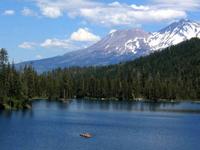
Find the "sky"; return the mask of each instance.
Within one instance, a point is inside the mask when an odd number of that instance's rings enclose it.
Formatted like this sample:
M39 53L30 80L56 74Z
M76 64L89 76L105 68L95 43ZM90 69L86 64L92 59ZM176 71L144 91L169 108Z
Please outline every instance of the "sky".
M124 29L141 28L149 32L155 32L166 26L174 21L185 18L199 22L200 20L200 0L120 0L116 1L110 0L0 0L0 47L7 49L10 57L10 61L19 62L30 60L36 60L61 55L68 52L88 47L101 39L114 30Z

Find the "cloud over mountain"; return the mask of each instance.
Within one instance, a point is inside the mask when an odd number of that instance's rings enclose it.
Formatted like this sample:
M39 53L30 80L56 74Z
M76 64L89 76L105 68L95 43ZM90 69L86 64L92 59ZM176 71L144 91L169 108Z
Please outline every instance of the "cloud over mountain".
M79 49L84 48L100 40L101 38L93 33L87 28L79 28L78 30L73 32L70 37L61 39L57 38L50 38L46 39L42 42L24 42L18 45L19 48L24 49L31 49L35 47L40 47L48 49L51 48L58 49L56 48L70 50L75 50Z
M100 37L90 32L88 28L79 28L78 31L75 32L71 34L71 40L85 42L96 42L100 40Z
M160 0L151 0L147 1L147 4L143 5L130 4L117 2L107 3L94 0L58 0L54 1L50 0L44 0L42 1L36 0L37 5L40 9L42 14L43 15L50 18L55 18L60 17L66 14L72 18L80 17L85 20L93 23L100 24L108 26L128 25L139 24L147 22L155 22L168 21L172 20L186 17L188 11L198 11L198 8L200 8L200 2L197 0L187 0L183 1L177 0L169 0L164 2Z

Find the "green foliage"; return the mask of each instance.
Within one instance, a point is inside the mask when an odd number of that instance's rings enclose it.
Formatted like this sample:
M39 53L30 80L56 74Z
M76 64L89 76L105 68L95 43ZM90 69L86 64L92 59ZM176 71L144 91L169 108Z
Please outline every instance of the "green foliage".
M155 100L160 99L200 99L200 39L195 38L188 41L186 41L178 45L170 47L162 51L156 52L148 56L129 62L116 65L101 67L91 67L83 68L75 67L63 69L56 69L52 71L39 74L30 66L25 66L23 70L18 71L13 67L15 66L8 63L8 57L5 49L0 50L0 97L0 108L5 107L23 108L27 104L28 100L36 97L40 97L52 99L68 99L76 97L79 98L88 98L130 100L140 98Z
M0 51L0 67L2 70L3 65L7 64L8 60L8 54L6 50L7 49L1 48Z
M170 47L165 50L157 52L145 57L140 58L134 61L120 64L102 67L95 67L81 68L77 67L62 69L57 69L53 71L39 75L39 78L43 78L47 82L46 88L42 89L46 91L46 96L52 98L72 98L75 96L78 98L88 97L93 98L120 99L121 100L128 99L143 98L155 100L160 99L200 99L200 40L195 38L175 46Z

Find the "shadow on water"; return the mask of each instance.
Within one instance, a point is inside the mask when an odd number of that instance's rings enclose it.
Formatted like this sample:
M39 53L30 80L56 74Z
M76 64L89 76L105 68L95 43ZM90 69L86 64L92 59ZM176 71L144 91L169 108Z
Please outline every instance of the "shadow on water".
M75 100L73 101L73 105L75 105L78 110L93 110L112 111L130 111L128 112L134 111L138 111L142 112L146 111L155 112L177 112L182 113L180 112L187 113L200 113L200 105L189 102L154 102L140 101L142 102L134 101L116 101L108 100L110 101L94 100L86 100L80 99L82 100ZM66 107L70 107L70 103L69 105Z
M200 105L195 103L189 102L159 102L139 101L123 101L107 100L109 101L104 100L104 101L100 100L96 100L78 99L80 100L73 99L75 100L71 100L64 102L52 101L44 100L40 100L33 102L33 109L31 110L27 110L19 111L13 114L17 115L21 115L23 117L34 117L34 112L38 111L38 109L46 110L47 109L49 110L53 108L60 110L73 111L108 111L113 112L117 111L136 112L146 112L144 111L153 112L168 112L189 113L200 113ZM6 116L7 118L12 117L12 111L0 111L0 115L2 116Z
M70 100L69 101L61 102L57 102L56 104L59 109L64 110L69 108L71 103L73 102Z
M9 119L12 117L12 111L0 110L0 116L2 116Z
M8 119L11 119L12 117L19 116L23 118L30 118L34 117L34 111L32 110L26 109L28 110L0 110L0 116L4 117Z
M34 111L32 110L24 110L20 111L20 114L18 114L25 118L26 117L30 117L30 118L34 117Z
M79 105L79 107L84 107L84 109L97 109L95 108L102 110L115 110L120 111L125 110L130 111L134 110L143 111L149 110L150 111L155 111L163 104L161 103L150 103L144 102L126 101L114 101L108 100L110 101L92 100L94 101L86 100L78 100L77 102Z

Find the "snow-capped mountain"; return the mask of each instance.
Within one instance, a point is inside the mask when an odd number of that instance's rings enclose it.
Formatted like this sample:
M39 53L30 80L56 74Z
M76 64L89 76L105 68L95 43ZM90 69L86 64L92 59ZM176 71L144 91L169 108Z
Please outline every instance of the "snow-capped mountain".
M149 48L147 42L147 40L150 35L150 34L146 32L141 29L137 28L138 29L126 30L119 30L111 33L103 39L90 48L96 51L98 51L98 50L103 52L106 54L112 53L116 53L117 55L121 55L125 54L130 53L136 54L136 52L142 50L147 49Z
M175 45L183 41L190 39L194 37L200 37L200 24L195 22L191 22L190 20L186 20L182 19L181 21L175 22L163 29L158 32L153 33L148 39L148 43L152 51L153 50L157 50L162 49L168 47L172 45Z
M193 37L200 37L200 24L189 20L181 20L171 24L165 28L157 32L152 33L146 32L141 29L119 30L113 32L109 34L104 38L95 44L85 49L80 50L67 53L65 55L52 58L45 59L34 61L24 62L17 65L18 66L22 66L26 64L32 64L35 69L41 72L53 69L59 67L63 68L64 67L79 66L83 67L84 66L94 66L114 64L125 61L132 60L141 56L149 54L157 50L161 50L172 45L174 45Z

